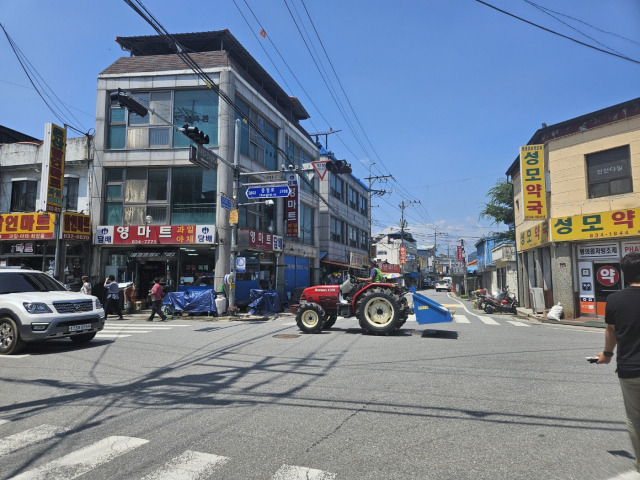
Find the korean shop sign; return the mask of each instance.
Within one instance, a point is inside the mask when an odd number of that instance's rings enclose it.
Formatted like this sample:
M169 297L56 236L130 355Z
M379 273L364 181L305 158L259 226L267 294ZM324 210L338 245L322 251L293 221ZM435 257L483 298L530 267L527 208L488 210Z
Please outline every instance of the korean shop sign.
M520 233L520 237L518 246L518 250L522 251L544 245L549 243L549 228L548 221L545 221Z
M545 186L544 163L544 145L527 145L520 147L520 173L522 181L523 213L523 220L546 219L546 199Z
M62 213L64 170L66 138L66 130L51 123L47 123L45 129L45 140L43 174L43 185L48 185L44 197L46 200L46 212Z
M297 174L293 173L294 174L287 174L287 181L289 188L289 195L286 199L285 213L286 227L286 237L300 237L300 210L299 187L299 183L297 179Z
M580 215L569 217L551 219L552 240L556 242L572 240L597 239L604 238L609 239L618 237L635 236L640 233L640 208L634 208L584 215Z
M35 213L24 213L22 214L4 214L0 215L0 239L7 240L23 240L54 239L54 223L55 215L51 214Z
M154 244L210 244L215 242L215 225L130 225L128 226L98 226L95 232L94 243L98 245L123 244L137 245Z
M64 212L62 215L62 239L85 240L90 240L91 234L91 219L90 215L86 215L68 212Z

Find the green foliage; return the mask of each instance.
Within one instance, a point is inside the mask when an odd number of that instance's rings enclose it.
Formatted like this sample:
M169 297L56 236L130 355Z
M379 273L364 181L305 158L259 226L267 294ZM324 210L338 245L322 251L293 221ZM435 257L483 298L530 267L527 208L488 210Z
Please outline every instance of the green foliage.
M494 186L489 191L486 196L489 201L485 203L483 208L480 213L479 218L490 219L497 225L503 224L507 226L509 230L500 232L491 232L490 236L496 236L500 240L515 240L514 222L515 218L514 213L513 201L512 184L504 179L499 179Z

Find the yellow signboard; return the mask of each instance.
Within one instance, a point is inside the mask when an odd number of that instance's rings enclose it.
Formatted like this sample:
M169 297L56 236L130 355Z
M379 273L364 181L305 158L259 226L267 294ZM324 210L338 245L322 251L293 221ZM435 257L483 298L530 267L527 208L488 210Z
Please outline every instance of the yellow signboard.
M636 236L640 234L640 208L634 208L606 212L551 219L551 223L552 241L557 242L574 240L597 239L609 239L619 237Z
M518 250L522 251L526 250L547 244L550 240L549 235L549 226L547 220L541 223L520 233L520 239L518 245Z
M0 214L0 239L18 240L51 239L54 237L54 227L55 215L51 215L43 213L17 213L13 214Z
M231 210L229 213L229 223L232 224L238 224L238 211L236 208L235 210Z
M544 165L544 145L527 145L520 147L520 173L522 181L523 213L524 220L546 219L547 217Z

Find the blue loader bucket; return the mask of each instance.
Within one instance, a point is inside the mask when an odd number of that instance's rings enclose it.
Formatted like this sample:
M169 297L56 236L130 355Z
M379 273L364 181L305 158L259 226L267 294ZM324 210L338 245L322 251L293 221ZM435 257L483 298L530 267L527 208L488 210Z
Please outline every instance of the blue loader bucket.
M418 324L425 324L451 322L453 321L450 311L438 303L421 294L415 293L413 295L414 305L413 309L416 316L416 320Z

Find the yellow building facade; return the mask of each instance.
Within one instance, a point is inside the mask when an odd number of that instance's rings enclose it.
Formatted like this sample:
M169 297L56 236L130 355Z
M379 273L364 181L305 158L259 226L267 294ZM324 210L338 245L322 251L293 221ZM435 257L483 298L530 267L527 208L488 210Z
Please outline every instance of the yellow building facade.
M564 308L566 318L585 317L603 317L607 295L625 286L619 260L627 253L640 250L640 98L554 125L546 126L536 132L527 145L540 145L544 154L541 203L544 207L542 218L533 214L529 192L534 191L523 154L516 159L506 173L513 183L513 192L520 301L523 306L540 309L540 299L544 298L544 309L560 302Z

